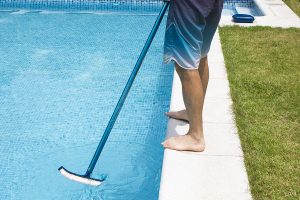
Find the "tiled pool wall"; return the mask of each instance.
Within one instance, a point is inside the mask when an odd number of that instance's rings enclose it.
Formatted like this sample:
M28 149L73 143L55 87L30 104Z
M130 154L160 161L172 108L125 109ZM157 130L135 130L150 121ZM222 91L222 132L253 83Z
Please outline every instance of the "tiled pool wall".
M227 11L225 10L230 10L230 15L238 13L251 14L255 16L263 16L264 14L256 4L254 1L255 0L224 0L223 11L223 13Z
M85 10L114 11L131 11L154 12L158 12L162 6L163 0L0 0L0 8L12 8L35 9L40 9L63 10ZM231 9L234 7L239 7L254 8L260 12L253 0L224 0L224 9Z
M161 0L0 0L0 7L13 8L19 8L42 9L53 9L66 10L64 9L71 10L86 10L115 11L153 11L151 12L157 11L161 8L162 2Z
M224 0L224 5L235 6L251 7L255 5L254 1L252 0Z

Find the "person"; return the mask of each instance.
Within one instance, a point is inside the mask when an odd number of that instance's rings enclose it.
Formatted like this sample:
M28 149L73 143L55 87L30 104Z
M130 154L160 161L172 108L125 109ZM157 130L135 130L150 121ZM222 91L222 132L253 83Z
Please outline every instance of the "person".
M165 114L171 118L188 121L190 126L187 134L166 139L162 144L165 148L181 151L190 151L201 152L205 150L205 142L203 132L203 127L202 114L205 95L209 78L209 72L207 54L210 48L211 42L220 20L223 6L223 0L171 0L168 15L165 34L164 47L164 63L174 62L175 68L178 74L182 84L182 90L183 98L186 109L175 112L168 112Z

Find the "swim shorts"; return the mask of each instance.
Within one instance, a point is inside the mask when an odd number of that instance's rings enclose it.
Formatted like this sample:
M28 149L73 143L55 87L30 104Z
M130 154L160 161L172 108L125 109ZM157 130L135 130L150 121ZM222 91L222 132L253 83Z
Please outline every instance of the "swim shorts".
M171 0L167 20L164 45L164 53L163 57L164 63L169 63L170 61L174 61L181 67L185 69L197 69L200 63L200 59L206 56L210 48L211 42L215 33L220 20L223 6L223 0Z

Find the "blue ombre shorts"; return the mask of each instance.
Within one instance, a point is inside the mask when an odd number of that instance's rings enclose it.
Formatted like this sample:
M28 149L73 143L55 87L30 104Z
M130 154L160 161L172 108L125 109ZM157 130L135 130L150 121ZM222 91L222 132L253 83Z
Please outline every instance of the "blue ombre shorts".
M200 59L206 56L210 48L211 42L220 20L223 6L223 0L171 0L168 15L165 35L164 50L164 62L167 63L174 60L179 66L185 69L197 69L200 63Z

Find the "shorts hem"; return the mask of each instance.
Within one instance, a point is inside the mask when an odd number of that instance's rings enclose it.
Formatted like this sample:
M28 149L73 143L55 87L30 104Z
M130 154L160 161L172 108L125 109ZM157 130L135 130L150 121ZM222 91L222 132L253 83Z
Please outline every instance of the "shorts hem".
M166 64L167 64L171 62L175 63L176 62L178 66L186 70L198 70L199 66L198 64L198 67L188 68L190 67L184 67L178 62L176 58L172 57L173 58L167 58L169 59L162 61Z

